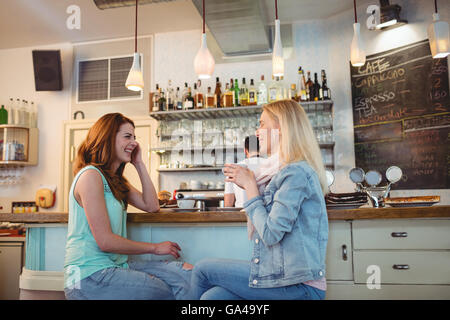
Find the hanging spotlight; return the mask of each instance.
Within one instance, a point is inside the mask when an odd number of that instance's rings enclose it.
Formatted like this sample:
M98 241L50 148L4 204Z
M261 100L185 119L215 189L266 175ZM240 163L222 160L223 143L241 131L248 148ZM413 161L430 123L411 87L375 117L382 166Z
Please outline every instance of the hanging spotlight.
M275 27L275 37L272 58L272 72L273 76L277 76L279 77L284 76L284 68L283 49L281 41L280 28L280 21L278 18L277 0L275 0L275 10L276 14Z
M140 65L140 55L137 51L137 29L138 7L138 0L136 0L135 21L135 51L133 57L133 63L126 81L125 86L130 90L135 91L139 91L143 90L144 86L144 82L142 73Z
M207 46L205 28L205 0L203 0L203 30L202 37L201 46L194 60L194 69L199 79L209 79L214 71L215 63L214 59Z
M362 66L365 64L366 60L366 56L362 39L361 40L360 29L360 25L357 21L356 4L356 0L354 0L354 12L355 22L353 25L354 33L353 38L351 44L351 62L352 66L357 67Z
M380 0L380 9L381 13L380 22L376 27L377 30L383 30L400 26L406 24L408 20L401 19L400 15L401 7L398 5L390 5L389 0Z
M429 25L428 30L428 34L430 46L431 51L433 58L444 58L450 54L449 26L447 22L439 20L440 19L437 8L437 0L435 0L435 13L433 13L433 22Z

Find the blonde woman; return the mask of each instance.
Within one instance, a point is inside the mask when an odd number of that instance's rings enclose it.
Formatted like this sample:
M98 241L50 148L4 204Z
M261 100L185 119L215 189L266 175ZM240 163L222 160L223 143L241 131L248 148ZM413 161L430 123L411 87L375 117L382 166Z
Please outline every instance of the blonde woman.
M319 147L304 109L293 100L282 100L264 106L256 134L259 138L261 154L267 155L269 159L278 159L278 170L264 190L263 194L259 193L253 172L238 165L227 164L224 173L227 177L226 181L232 182L246 190L248 200L244 204L245 210L254 228L252 239L253 247L251 261L221 259L205 259L195 265L191 280L191 287L193 298L218 300L225 299L248 299L252 300L265 299L324 299L326 287L325 272L325 259L328 236L328 221L324 196L327 191L326 177Z

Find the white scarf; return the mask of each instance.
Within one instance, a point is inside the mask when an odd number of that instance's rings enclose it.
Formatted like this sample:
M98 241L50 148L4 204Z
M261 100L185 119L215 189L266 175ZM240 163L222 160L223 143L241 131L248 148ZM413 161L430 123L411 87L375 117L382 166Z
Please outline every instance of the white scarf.
M260 166L254 170L255 177L259 192L260 195L263 195L265 188L269 183L273 176L279 172L281 165L278 152L265 160L261 162ZM248 237L250 241L255 229L248 216L247 217L247 225Z

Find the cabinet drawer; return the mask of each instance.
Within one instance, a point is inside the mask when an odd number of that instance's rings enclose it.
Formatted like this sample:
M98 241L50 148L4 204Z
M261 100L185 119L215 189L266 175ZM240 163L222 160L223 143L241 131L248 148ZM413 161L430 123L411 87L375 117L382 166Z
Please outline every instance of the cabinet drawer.
M333 222L335 221L329 223L329 237L327 245L326 266L326 280L353 280L352 257L351 234L351 224L348 222Z
M423 220L400 219L396 220L357 220L353 222L353 244L355 249L450 249L450 220Z
M450 284L450 251L358 251L354 251L355 283L367 283L367 279L373 274L373 271L367 273L368 266L374 265L380 267L380 284Z

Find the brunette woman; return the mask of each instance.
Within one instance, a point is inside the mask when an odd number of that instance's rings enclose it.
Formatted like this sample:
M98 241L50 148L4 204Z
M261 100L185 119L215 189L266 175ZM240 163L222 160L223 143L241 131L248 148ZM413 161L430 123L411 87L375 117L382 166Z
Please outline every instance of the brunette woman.
M148 212L155 212L159 210L159 204L156 192L142 159L142 152L135 136L135 127L133 121L119 113L113 113L102 116L90 129L86 138L79 148L74 165L74 177L69 196L69 215L65 262L65 289L66 299L183 299L188 290L192 265L176 261L171 262L151 261L134 262L128 260L128 255L150 254L169 255L179 259L179 245L174 242L151 243L134 241L127 238L126 224L127 216L126 208L128 204ZM142 193L131 185L123 175L126 163L131 163L137 171L142 185Z

